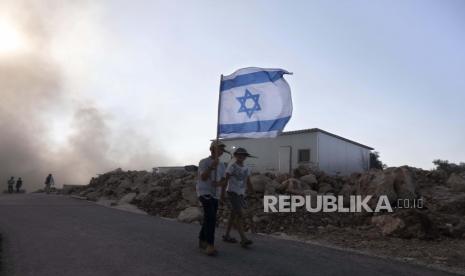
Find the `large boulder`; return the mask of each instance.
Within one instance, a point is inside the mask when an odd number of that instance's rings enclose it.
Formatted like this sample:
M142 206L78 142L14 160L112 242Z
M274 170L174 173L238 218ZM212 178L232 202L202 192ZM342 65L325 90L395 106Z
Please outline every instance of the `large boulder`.
M438 238L439 232L428 211L421 211L417 209L406 209L390 215L373 216L371 222L380 229L382 234L387 236L391 236L410 239L410 238L429 239Z
M411 172L407 167L400 167L393 172L394 176L394 189L396 193L398 198L403 199L417 199L417 185Z
M191 223L195 221L199 221L202 217L202 213L200 209L197 207L189 207L180 212L180 213L177 218L178 220L179 221L184 222Z
M375 171L362 175L359 180L357 184L357 191L360 195L365 196L371 195L372 197L368 204L370 207L374 208L376 205L380 196L387 196L391 204L395 204L398 197L394 187L395 177L391 170L386 170L384 171Z
M452 173L449 177L446 183L454 192L465 192L465 178L455 173Z

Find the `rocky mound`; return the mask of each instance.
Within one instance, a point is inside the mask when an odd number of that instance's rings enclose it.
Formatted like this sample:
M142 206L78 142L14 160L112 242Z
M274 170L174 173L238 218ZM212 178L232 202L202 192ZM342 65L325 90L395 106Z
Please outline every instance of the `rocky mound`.
M254 232L270 233L309 234L343 228L367 231L374 235L392 236L402 238L437 239L441 236L465 239L465 174L449 173L439 170L427 171L405 166L381 170L374 170L345 177L328 175L319 171L315 171L302 167L294 171L294 178L288 175L256 174L250 177L255 191L248 199L248 207L245 212L246 228ZM184 222L195 222L201 220L202 214L195 191L196 173L179 170L156 174L143 171L124 171L117 169L92 179L88 185L80 187L72 186L61 193L80 195L94 201L102 199L114 201L114 204L133 204L150 214L177 219ZM323 194L343 195L345 205L351 195L374 195L368 205L376 204L378 196L386 195L393 206L397 205L398 199L413 200L423 198L423 208L406 209L399 206L391 213L309 213L302 207L294 213L265 213L263 209L263 195L292 194L315 196ZM221 206L219 212L219 223L225 223L228 215L227 209Z

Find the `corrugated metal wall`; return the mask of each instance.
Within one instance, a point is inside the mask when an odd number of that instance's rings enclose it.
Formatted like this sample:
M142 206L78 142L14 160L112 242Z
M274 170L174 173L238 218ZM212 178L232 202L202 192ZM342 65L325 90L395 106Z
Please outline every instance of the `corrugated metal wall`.
M257 156L257 159L253 158L247 159L246 164L253 168L256 171L264 172L267 171L278 171L279 167L279 153L281 147L291 147L291 152L290 156L291 164L291 168L297 167L298 156L297 153L299 149L310 149L310 161L317 164L316 133L300 133L302 134L285 135L272 139L237 139L223 141L227 145L227 149L233 152L235 147L244 147L253 155ZM223 160L228 161L229 157L227 158L224 156Z
M355 172L362 172L368 169L369 165L369 158L370 150L354 144L320 132L318 132L319 156L319 165L320 169L330 174L337 174L346 175Z
M258 157L257 159L253 158L248 158L245 163L253 169L253 171L262 172L272 171L277 172L280 168L280 152L281 154L281 170L284 162L288 161L282 156L286 151L283 147L290 147L290 165L291 169L298 167L298 151L301 149L310 149L310 162L303 164L318 167L322 170L330 174L334 174L338 173L344 175L354 172L360 172L368 169L369 156L370 150L354 144L320 132L310 132L308 133L303 133L279 136L273 139L233 139L224 141L229 151L234 152L235 148L242 147L247 149L249 153ZM230 161L230 156L224 153L222 159L225 163Z

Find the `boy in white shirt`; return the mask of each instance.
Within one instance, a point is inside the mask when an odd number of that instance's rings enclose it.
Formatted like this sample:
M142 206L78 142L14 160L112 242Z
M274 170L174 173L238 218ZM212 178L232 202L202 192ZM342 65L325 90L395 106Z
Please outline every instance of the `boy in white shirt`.
M253 190L250 180L250 169L244 165L244 162L247 157L253 157L243 148L238 148L234 153L235 161L229 164L226 170L225 180L227 184L226 189L222 188L222 199L224 199L225 191L226 190L231 210L231 214L228 223L225 235L223 237L223 241L232 243L236 243L238 241L229 235L233 225L238 230L241 240L240 245L245 247L253 243L252 241L246 238L243 229L243 218L242 209L247 207L246 206L245 196L246 195L246 185L250 194Z
M197 194L204 210L204 217L201 229L199 235L199 246L201 249L205 249L205 253L210 256L214 256L218 253L214 246L216 219L218 207L218 198L222 190L221 187L225 185L224 176L225 168L224 164L219 161L219 157L225 152L225 145L220 141L213 141L210 146L210 156L201 160L199 163L198 176L196 187Z

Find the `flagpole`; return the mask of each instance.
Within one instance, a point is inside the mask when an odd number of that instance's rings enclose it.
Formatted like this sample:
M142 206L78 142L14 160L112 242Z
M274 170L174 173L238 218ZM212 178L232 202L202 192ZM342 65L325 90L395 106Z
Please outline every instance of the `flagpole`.
M219 121L220 117L221 99L221 86L223 78L223 77L222 73L220 78L219 95L218 101L217 120L217 126L215 150L215 155L214 157L215 161L218 160L218 153L219 149L218 145L219 137ZM214 172L214 180L216 183L217 179L217 167L216 165Z
M222 73L220 77L219 95L218 101L217 118L217 126L216 141L218 144L219 136L219 126L220 122L219 121L220 117L221 101L221 88L223 77Z

